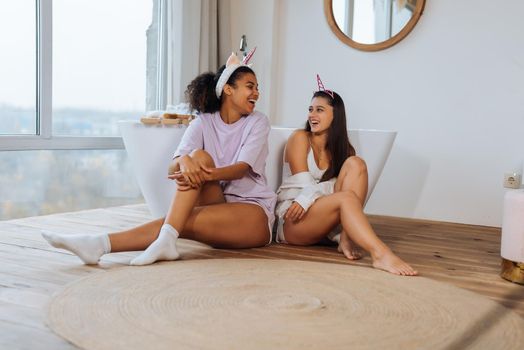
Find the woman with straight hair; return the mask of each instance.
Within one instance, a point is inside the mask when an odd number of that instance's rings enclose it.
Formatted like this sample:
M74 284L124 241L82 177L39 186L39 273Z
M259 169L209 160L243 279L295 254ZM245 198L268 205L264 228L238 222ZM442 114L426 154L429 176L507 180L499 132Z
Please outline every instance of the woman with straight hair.
M259 96L257 79L254 72L247 64L253 53L254 49L241 63L234 53L217 73L206 73L198 76L190 83L186 92L191 107L199 112L199 116L189 125L176 151L168 176L176 182L177 190L166 216L126 231L96 235L60 235L49 232L42 232L43 236L52 246L72 251L86 264L96 264L104 253L146 250L130 262L131 265L146 265L161 260L174 260L180 258L176 245L178 237L199 241L217 248L247 248L264 246L271 242L271 229L273 225L276 195L267 185L265 167L268 150L267 140L270 129L268 118L254 109Z
M355 243L371 254L374 267L394 274L410 276L418 274L413 268L393 253L375 233L363 211L368 189L367 169L364 160L358 157L348 138L344 101L336 92L325 89L317 74L318 91L314 93L309 108L308 119L304 129L295 131L290 137L286 146L283 173L283 182L278 191L278 200L276 212L279 217L277 233L277 242L298 245L312 245L331 235L339 224L342 228L339 240L339 248L349 260L359 259L362 255Z

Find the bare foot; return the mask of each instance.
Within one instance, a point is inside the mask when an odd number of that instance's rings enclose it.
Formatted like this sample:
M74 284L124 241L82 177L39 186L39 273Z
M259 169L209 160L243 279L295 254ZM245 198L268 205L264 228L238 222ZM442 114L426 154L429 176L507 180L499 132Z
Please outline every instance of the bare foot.
M338 247L338 251L344 254L347 259L352 260L356 260L361 259L363 255L361 250L348 236L345 232L341 232L340 235L340 241Z
M390 250L387 250L384 254L377 258L373 258L373 267L379 269L389 272L393 274L405 276L413 276L418 275L418 272L405 262L397 256Z

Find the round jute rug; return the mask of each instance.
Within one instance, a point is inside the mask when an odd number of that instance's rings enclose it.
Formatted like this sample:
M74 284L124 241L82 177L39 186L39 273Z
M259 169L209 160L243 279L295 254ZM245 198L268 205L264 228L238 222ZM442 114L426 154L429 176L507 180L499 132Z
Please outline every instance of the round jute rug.
M85 349L452 349L477 348L484 349L518 349L524 342L524 320L511 311L488 299L468 291L420 277L399 277L369 268L344 265L283 260L239 259L218 259L169 262L143 267L124 267L86 277L66 287L50 304L48 318L50 327L64 338Z

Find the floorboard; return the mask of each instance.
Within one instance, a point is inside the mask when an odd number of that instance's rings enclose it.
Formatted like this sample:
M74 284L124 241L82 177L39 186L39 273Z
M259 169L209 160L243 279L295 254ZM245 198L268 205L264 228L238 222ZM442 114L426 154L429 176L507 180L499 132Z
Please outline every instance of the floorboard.
M5 221L0 221L0 348L13 349L74 349L75 347L53 334L45 325L45 309L51 297L69 283L89 275L127 264L138 253L132 252L105 255L98 266L86 266L81 264L78 258L67 252L52 248L40 236L40 230L45 229L68 234L83 233L98 233L121 230L146 222L151 218L144 204L67 213ZM466 289L487 297L513 310L524 318L524 286L508 282L500 277L500 228L467 225L379 216L368 216L377 233L393 250L417 269L422 276ZM295 247L275 244L269 247L243 250L216 250L196 242L180 240L179 248L184 259L248 258L293 259L370 267L371 261L369 256L355 262L347 261L333 246Z

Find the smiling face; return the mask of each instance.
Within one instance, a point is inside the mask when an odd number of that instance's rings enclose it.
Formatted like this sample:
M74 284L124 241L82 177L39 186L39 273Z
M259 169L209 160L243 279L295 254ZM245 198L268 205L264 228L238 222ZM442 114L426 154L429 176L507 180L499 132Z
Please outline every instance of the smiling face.
M314 97L311 102L311 104L309 107L308 120L312 133L322 133L327 132L333 121L333 107L329 104L327 99L323 97Z
M256 103L259 97L258 83L255 75L251 73L244 73L237 79L233 85L226 84L224 88L224 92L229 98L233 108L242 115L249 115L254 111Z

